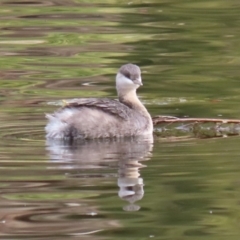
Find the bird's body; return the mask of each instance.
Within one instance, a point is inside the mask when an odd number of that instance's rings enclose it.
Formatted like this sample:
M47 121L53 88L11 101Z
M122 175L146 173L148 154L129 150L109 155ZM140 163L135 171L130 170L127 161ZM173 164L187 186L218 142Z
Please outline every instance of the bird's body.
M138 66L131 64L126 64L121 67L116 78L117 92L118 90L119 101L105 98L90 98L74 99L66 103L66 105L51 115L47 115L49 122L45 128L47 133L46 138L62 139L87 139L102 138L125 137L136 136L151 135L153 130L152 120L150 115L142 103L141 103L136 94L136 90L141 84L141 79L140 70ZM131 73L136 78L131 80Z

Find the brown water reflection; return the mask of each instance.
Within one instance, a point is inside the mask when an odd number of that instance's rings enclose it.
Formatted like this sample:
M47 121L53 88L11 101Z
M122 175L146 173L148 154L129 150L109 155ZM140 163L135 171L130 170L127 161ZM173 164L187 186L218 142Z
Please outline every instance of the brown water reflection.
M94 207L83 205L85 204L71 203L46 203L40 202L30 203L26 202L24 203L16 201L12 203L11 202L2 200L1 203L1 220L0 229L1 233L0 236L8 238L8 236L27 237L60 237L63 235L75 236L88 235L102 231L106 228L111 228L111 222L108 223L103 220L99 221L100 216L94 220L94 217L88 217L88 213L93 213L98 211Z
M71 0L63 0L60 2L56 0L50 0L52 1L44 0L45 1L38 0L35 0L31 1L3 1L2 3L3 7L4 5L19 6L24 6L28 7L37 6L70 6L74 6L78 5L78 4Z

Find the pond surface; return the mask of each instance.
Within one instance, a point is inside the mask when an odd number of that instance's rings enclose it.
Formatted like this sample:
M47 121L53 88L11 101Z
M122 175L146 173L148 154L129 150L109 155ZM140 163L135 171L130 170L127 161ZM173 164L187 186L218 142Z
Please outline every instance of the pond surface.
M240 137L202 139L194 138L163 138L155 137L154 142L140 139L91 141L70 146L45 141L44 127L46 123L45 114L54 111L59 100L80 97L116 97L114 81L116 71L123 63L134 62L142 68L144 85L138 92L141 99L153 116L158 114L185 117L240 118L240 67L240 4L238 0L221 1L217 0L119 1L86 1L82 0L12 1L0 0L0 167L0 239L79 239L85 238L96 239L200 239L218 240L225 239L239 240L240 234L239 222L240 212Z

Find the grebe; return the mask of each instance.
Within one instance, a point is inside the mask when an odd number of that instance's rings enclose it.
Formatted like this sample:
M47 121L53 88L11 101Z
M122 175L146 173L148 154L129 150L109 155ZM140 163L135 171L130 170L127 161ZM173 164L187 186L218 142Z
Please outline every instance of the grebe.
M121 66L116 76L116 88L119 100L115 100L104 98L84 98L69 100L66 105L61 108L51 115L49 114L46 115L49 121L45 128L46 132L46 138L61 139L84 139L107 138L129 137L136 136L145 136L152 135L153 129L152 119L146 108L140 101L136 93L137 88L142 85L141 72L140 68L136 65L130 63Z

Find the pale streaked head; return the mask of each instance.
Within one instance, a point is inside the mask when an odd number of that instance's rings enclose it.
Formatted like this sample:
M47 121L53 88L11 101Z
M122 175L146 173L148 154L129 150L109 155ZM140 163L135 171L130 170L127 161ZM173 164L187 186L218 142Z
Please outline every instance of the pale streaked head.
M121 67L118 72L116 78L116 87L118 91L126 91L135 90L140 86L142 86L141 71L139 67L137 65L129 63L122 66Z

